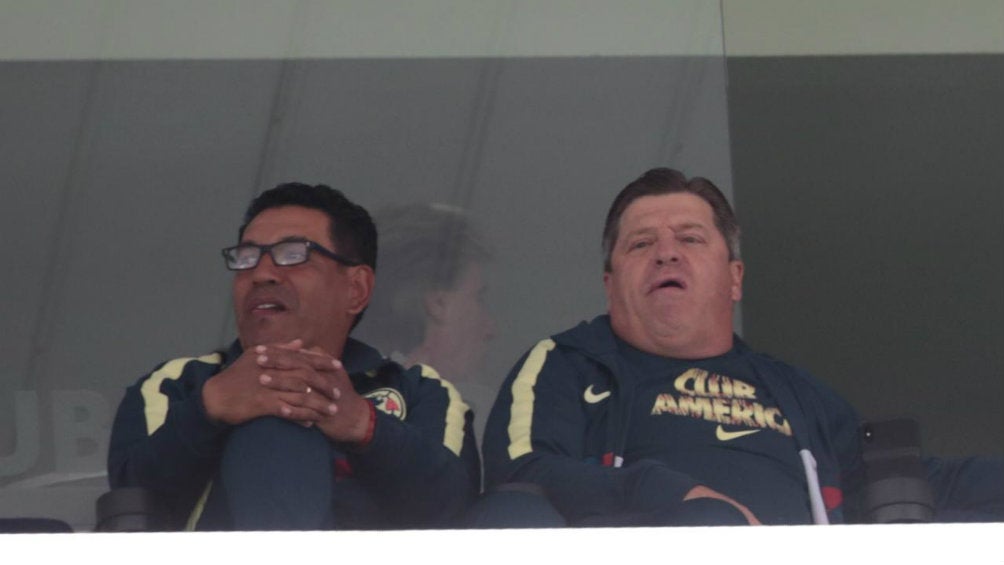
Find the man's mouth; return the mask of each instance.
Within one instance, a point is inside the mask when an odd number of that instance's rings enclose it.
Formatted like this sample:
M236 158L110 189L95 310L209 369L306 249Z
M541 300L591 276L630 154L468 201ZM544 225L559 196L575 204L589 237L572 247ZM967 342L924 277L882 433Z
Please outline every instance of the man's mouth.
M247 311L256 314L268 315L281 313L289 310L286 302L274 296L262 296L253 298L247 302Z
M649 289L653 292L657 290L669 288L673 288L682 290L686 290L686 285L684 281L676 278L669 278L660 281L656 283Z
M251 309L254 311L285 311L286 309L283 305L276 303L269 302L256 305Z

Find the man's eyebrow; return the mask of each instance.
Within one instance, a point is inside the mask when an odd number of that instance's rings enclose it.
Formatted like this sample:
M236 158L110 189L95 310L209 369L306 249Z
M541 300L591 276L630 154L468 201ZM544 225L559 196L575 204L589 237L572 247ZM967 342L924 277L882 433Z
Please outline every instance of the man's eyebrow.
M686 222L688 223L679 224L673 227L673 231L683 231L695 229L700 230L706 230L707 228L703 223L697 222Z
M651 227L644 227L638 228L625 233L623 237L624 239L628 239L635 236L645 234L650 234L656 232L655 228Z
M296 235L292 235L281 238L272 244L293 241L309 241L309 239L303 236ZM245 239L240 241L239 245L244 245L248 244L253 245L264 245L255 240L249 239Z

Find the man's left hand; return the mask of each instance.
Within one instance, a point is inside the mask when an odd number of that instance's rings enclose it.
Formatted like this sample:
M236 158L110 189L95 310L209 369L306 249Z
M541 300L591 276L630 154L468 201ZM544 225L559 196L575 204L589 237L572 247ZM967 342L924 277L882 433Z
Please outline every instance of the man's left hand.
M329 439L340 442L359 443L365 438L369 426L370 412L369 402L355 391L350 379L341 362L316 346L310 349L273 349L259 360L259 366L273 378L262 385L288 393L282 400L296 408L297 421L304 425L316 425ZM329 386L328 390L320 391L304 384L289 385L305 370L320 374Z

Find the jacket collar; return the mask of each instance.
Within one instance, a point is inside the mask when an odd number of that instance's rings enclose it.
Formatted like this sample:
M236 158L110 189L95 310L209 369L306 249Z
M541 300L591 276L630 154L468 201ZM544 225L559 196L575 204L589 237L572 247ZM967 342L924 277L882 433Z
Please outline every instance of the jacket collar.
M602 314L587 322L583 321L569 330L555 335L552 339L558 344L575 349L609 368L614 368L617 362L618 354L617 338L613 332L608 314ZM749 352L749 348L738 335L733 334L733 347L731 351L741 355Z

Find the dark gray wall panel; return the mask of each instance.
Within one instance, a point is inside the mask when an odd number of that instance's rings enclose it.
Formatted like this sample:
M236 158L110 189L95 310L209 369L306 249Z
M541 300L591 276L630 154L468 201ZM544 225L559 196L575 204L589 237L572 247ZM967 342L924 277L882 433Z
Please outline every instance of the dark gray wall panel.
M756 346L810 369L846 395L867 418L909 414L920 419L929 453L1004 453L1004 258L1004 56L887 56L883 57L809 57L728 59L732 150L739 214L745 228L744 253L747 264L744 315L745 336Z

